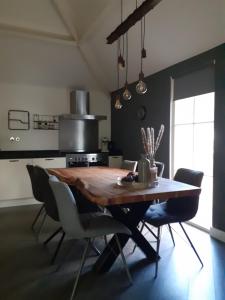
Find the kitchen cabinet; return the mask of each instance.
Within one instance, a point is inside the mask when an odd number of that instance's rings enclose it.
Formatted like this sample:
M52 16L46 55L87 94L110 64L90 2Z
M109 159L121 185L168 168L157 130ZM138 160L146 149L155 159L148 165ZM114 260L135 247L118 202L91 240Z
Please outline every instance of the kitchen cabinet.
M109 164L108 162L109 167L116 168L121 168L122 164L123 156L109 156Z
M48 158L37 158L33 159L33 165L37 165L43 168L65 168L66 166L66 158L64 157L52 157Z
M0 160L0 200L16 199L23 198L32 198L32 192L31 185L28 173L26 167L27 164L32 164L32 159L13 159L7 160L3 159L5 160Z
M30 180L26 166L28 164L38 165L44 168L61 168L66 167L66 157L50 157L52 158L47 158L13 159L0 159L0 200L9 200L27 198L33 198L31 184Z

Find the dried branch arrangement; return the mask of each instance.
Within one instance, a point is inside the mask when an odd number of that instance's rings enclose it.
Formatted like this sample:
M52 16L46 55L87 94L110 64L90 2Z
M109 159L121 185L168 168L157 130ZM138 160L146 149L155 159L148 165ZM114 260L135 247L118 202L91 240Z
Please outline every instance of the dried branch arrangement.
M164 125L162 124L158 133L156 140L155 141L155 137L154 128L147 127L147 129L141 128L141 134L143 146L144 150L146 155L150 160L151 161L155 160L155 156L158 149L160 145L164 131Z

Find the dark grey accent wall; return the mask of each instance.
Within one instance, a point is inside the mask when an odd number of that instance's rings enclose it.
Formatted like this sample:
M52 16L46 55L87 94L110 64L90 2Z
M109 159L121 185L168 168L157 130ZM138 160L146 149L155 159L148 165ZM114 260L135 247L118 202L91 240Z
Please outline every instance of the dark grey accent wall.
M112 93L112 139L123 152L125 158L138 160L143 151L141 143L140 130L141 127L153 126L157 130L163 122L165 126L165 131L162 143L157 154L157 160L163 161L166 166L164 175L168 177L169 171L169 153L170 131L170 77L176 77L193 72L211 64L216 59L215 72L215 130L214 153L214 184L213 207L213 226L218 229L225 231L225 138L225 43L215 48L182 62L168 68L153 75L146 77L145 80L148 86L148 91L146 95L140 96L136 94L135 89L136 82L129 86L133 96L132 100L126 103L123 100L123 109L119 111L114 109L114 97L118 92L122 94L121 90ZM141 121L137 119L136 113L140 105L145 105L147 109L147 116L145 120Z
M125 159L139 160L141 152L143 154L143 149L141 141L140 128L152 125L157 131L162 123L165 125L166 132L163 138L162 143L157 154L157 159L165 162L167 167L169 164L169 152L167 151L169 142L169 124L170 120L169 116L170 104L170 78L157 75L146 78L146 82L148 86L148 92L144 95L137 95L135 88L135 84L130 85L130 90L133 96L131 101L123 104L123 109L117 111L116 112L112 104L112 139L116 144L117 146L121 148ZM138 108L143 105L147 108L147 114L145 120L141 121L137 118L137 114ZM168 167L166 170L166 175L168 175Z

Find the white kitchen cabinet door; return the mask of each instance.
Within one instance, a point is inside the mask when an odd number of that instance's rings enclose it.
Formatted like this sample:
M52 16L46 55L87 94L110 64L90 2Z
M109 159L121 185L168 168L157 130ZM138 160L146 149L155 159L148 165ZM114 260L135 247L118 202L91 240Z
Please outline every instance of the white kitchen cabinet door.
M122 164L122 161L123 157L121 156L109 156L109 167L114 168L121 168Z
M18 199L25 198L29 198L33 197L30 179L26 167L27 164L32 164L32 159L13 159L9 160L0 160L0 200Z
M43 168L65 168L66 166L66 158L64 157L55 157L51 158L37 158L33 159L33 165L37 165Z

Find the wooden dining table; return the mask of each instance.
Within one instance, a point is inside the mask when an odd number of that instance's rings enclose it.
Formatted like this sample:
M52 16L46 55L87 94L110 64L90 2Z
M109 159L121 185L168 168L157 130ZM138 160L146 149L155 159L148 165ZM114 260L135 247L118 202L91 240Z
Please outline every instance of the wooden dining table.
M144 253L150 262L154 262L158 258L155 251L150 244L139 230L138 225L152 202L157 199L164 200L171 198L188 197L199 196L201 189L197 187L165 178L159 178L158 183L155 187L146 187L139 183L127 184L123 184L120 179L128 174L129 170L105 167L83 167L79 168L62 168L48 169L49 174L56 176L60 180L66 183L71 187L83 195L87 200L96 205L106 207L114 217L128 227L133 234L129 236L122 234L118 235L122 248L124 248L130 237ZM98 273L103 273L108 271L111 267L119 254L119 250L116 243L115 237L113 237L99 257L93 267Z

